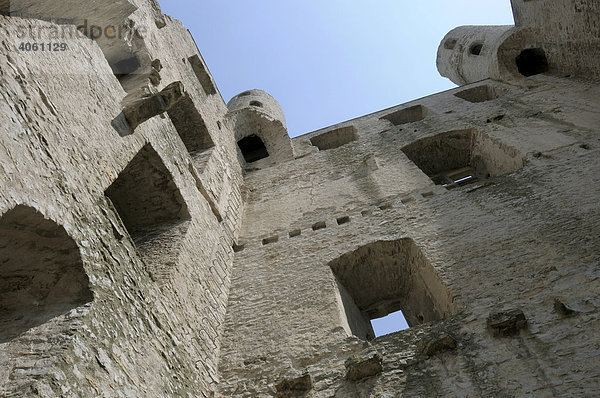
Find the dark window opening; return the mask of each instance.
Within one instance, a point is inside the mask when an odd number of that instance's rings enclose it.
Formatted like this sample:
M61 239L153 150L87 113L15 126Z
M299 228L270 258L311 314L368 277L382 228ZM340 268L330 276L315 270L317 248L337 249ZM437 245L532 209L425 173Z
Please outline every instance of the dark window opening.
M132 102L143 98L147 88L148 82L155 86L159 84L161 80L160 72L162 68L160 61L152 58L147 48L145 41L138 31L132 27L127 27L122 33L130 37L130 41L111 41L110 45L101 41L102 50L114 74L129 97L127 101ZM83 29L83 33L94 40L94 32Z
M527 77L548 72L549 66L546 55L543 49L539 48L525 49L517 56L516 63L520 74Z
M294 230L289 232L289 237L292 238L297 237L301 235L301 230L299 229Z
M193 71L201 85L204 91L208 95L213 95L217 93L216 87L208 69L199 55L196 54L188 58L191 65Z
M352 252L347 253L328 263L337 281L339 304L345 312L348 331L357 337L369 340L375 337L372 321L402 310L407 326L414 326L425 323L439 321L454 313L456 309L450 293L437 274L434 268L417 245L410 238L391 241L379 241L365 245ZM396 325L399 331L402 325ZM387 334L397 330L388 330Z
M452 38L448 39L447 39L444 44L444 48L450 50L454 49L457 43L457 40Z
M437 184L449 189L456 188L480 180L507 174L523 167L523 156L515 149L506 145L501 142L473 129L452 131L421 139L403 148L403 153Z
M214 148L214 143L207 127L198 109L190 96L187 94L168 110L168 114L177 132L184 144L187 150L195 161L196 166L202 171L211 153L210 149Z
M505 94L505 91L489 85L481 85L475 87L469 88L455 93L454 96L455 96L469 102L474 103L479 103L488 101L496 99Z
M125 228L155 281L164 281L169 274L178 256L180 244L187 231L190 217L187 206L169 171L151 145L147 143L130 162L113 183L105 192L106 197L110 199Z
M479 56L481 53L483 48L483 44L479 43L474 43L469 49L469 53L472 55Z
M261 138L255 135L251 135L246 137L239 141L238 140L238 145L246 162L248 163L252 163L270 156Z
M92 301L93 297L77 244L67 233L63 227L48 219L32 208L20 205L5 213L0 220L0 344L10 341L28 330Z
M261 102L257 101L252 101L248 104L251 106L258 107L262 108L263 106L263 104Z
M399 110L384 116L380 119L384 119L390 122L394 125L400 125L404 124L417 122L422 120L426 117L429 112L427 108L421 105L417 105L411 107Z
M311 145L318 147L320 151L334 149L358 140L358 136L357 129L353 126L347 126L326 132L310 139Z
M134 55L128 58L122 60L110 65L115 76L119 79L121 79L128 75L132 74L141 67L141 63L137 56Z

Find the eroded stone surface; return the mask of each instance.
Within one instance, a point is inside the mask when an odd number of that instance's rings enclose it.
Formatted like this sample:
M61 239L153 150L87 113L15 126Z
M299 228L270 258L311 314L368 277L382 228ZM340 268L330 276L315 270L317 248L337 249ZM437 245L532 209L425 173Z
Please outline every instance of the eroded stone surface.
M597 59L598 8L592 1L512 1L518 27L458 28L443 40L437 65L463 86L335 125L290 140L280 105L260 89L242 92L226 106L189 32L177 21L162 14L156 0L131 0L84 6L69 1L26 2L19 17L0 4L0 260L0 396L207 397L308 396L313 397L478 396L593 396L598 390L598 372L600 205L600 111ZM20 32L47 32L72 27L65 52L17 52ZM370 319L403 308L411 328L374 339ZM123 28L126 38L108 40L75 28L83 20ZM244 155L240 141L255 135L263 144ZM133 112L124 112L132 104L146 104Z

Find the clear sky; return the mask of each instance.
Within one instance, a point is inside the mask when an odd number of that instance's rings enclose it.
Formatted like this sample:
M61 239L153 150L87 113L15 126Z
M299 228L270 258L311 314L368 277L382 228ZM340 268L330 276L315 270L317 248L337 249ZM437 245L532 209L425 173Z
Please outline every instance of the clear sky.
M418 1L396 0L232 0L159 0L164 12L183 21L193 34L225 101L244 90L258 88L267 91L279 101L285 112L290 136L296 136L453 87L451 82L440 77L435 66L437 48L444 35L455 27L463 25L513 24L510 0L424 0Z

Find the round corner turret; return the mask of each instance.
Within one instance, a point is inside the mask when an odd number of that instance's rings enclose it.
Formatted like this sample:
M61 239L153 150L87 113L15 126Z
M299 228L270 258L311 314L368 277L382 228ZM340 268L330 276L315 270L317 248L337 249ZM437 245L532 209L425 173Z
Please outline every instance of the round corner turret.
M235 121L235 137L238 147L242 166L257 168L265 167L293 159L294 155L291 140L287 131L284 112L278 102L269 94L261 90L254 89L242 92L231 99L227 105L230 114Z
M437 55L437 67L440 74L460 86L491 78L497 78L498 62L497 55L499 47L514 28L514 26L463 26L454 29L445 36L439 47Z

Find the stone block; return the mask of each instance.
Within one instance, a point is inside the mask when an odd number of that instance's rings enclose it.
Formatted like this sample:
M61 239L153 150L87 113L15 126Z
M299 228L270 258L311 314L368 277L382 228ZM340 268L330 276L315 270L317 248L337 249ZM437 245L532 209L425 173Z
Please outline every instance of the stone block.
M513 309L492 314L488 317L487 322L488 329L491 331L494 336L498 337L515 335L522 329L526 328L527 324L527 320L521 309Z

